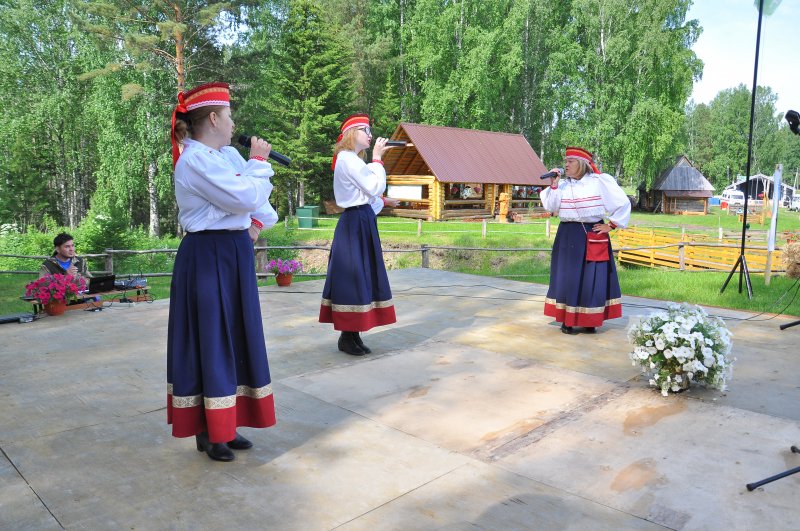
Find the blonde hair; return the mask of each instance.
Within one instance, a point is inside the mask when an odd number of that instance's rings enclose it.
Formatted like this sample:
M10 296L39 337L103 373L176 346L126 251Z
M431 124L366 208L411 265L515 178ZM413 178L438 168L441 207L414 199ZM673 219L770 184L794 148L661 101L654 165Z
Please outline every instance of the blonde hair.
M580 168L578 177L582 177L587 174L593 172L588 162L584 159L577 157L571 157L571 159L579 163L579 168Z
M211 106L203 106L186 113L180 113L176 114L176 120L174 129L175 137L178 143L182 144L185 138L191 138L195 135L200 124L213 112L220 113L226 106L213 105Z
M355 151L356 145L356 140L355 138L358 131L358 127L352 127L344 133L341 140L337 142L334 151L334 156L336 156L342 151L346 150L351 151ZM358 152L358 156L365 160L366 155L366 151L364 150Z

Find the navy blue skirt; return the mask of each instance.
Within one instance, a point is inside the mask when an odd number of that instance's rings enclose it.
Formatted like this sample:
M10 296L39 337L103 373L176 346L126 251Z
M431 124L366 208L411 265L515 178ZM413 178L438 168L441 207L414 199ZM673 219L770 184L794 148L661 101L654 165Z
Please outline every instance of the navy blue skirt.
M600 327L604 320L621 317L621 292L611 246L610 239L608 244L610 260L603 262L594 262L586 261L586 234L596 223L560 222L552 250L550 281L544 307L544 314L567 326Z
M336 227L332 243L319 317L320 322L333 324L336 331L366 331L374 327L395 323L396 319L392 296L384 263L376 216L369 204L346 209L342 214Z
M168 405L167 413L174 437L186 437L207 431L212 442L225 442L235 439L237 426L266 427L275 424L274 404L260 309L253 244L247 230L237 231L206 231L187 234L181 242L176 256L171 283L167 354Z

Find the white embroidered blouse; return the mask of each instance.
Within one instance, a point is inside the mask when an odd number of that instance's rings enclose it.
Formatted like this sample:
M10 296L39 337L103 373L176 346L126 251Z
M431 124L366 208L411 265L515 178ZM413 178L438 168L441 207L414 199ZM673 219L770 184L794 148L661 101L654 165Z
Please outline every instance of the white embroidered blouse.
M187 138L184 142L184 149L175 167L175 191L179 212L179 221L187 232L196 232L206 230L242 230L251 226L251 217L259 220L267 228L275 224L279 217L268 201L273 186L269 179L274 173L270 163L253 159L246 161L233 146L224 146L219 151Z
M336 203L339 207L345 208L367 204L371 206L376 215L381 211L384 205L381 196L386 188L386 175L383 165L379 163L372 163L366 164L354 151L342 151L338 153L334 171L334 192Z
M601 222L606 216L616 227L623 228L627 226L630 218L631 206L629 199L610 174L593 174L589 173L578 180L566 178L559 182L557 189L545 188L540 194L543 207L564 221L572 221L588 223L595 222Z

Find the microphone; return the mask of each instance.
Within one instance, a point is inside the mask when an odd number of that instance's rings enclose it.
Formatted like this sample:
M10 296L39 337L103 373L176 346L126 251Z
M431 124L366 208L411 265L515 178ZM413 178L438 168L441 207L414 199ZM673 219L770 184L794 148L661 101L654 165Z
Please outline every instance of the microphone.
M284 166L289 167L291 163L291 159L288 157L272 150L267 157ZM249 135L243 134L238 137L238 143L242 146L246 148L251 148L251 136Z
M410 143L406 141L400 140L388 140L385 145L385 146L390 147L412 147L415 145L412 143Z
M561 168L557 168L556 171L551 171L544 174L540 176L540 179L551 179L556 177L560 175L564 175L565 170Z

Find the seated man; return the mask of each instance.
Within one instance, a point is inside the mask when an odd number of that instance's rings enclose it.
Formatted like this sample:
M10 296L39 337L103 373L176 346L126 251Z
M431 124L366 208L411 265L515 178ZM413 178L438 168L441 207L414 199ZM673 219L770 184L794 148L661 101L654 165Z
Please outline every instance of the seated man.
M54 239L54 253L42 263L39 274L40 278L47 275L58 274L69 275L86 279L93 277L88 270L86 261L76 256L75 249L74 240L72 236L66 233L60 233Z

